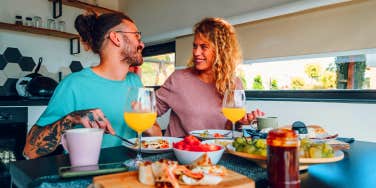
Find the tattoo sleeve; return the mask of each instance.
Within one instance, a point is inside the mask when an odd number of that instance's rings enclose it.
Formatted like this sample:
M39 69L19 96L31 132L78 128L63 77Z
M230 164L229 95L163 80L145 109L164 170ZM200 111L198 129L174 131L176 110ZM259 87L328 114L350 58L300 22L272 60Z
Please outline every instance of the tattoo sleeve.
M61 142L61 137L64 131L65 130L72 129L75 125L79 123L81 119L91 113L89 108L89 110L82 110L73 112L69 114L63 118L52 124L51 125L43 126L34 125L29 132L26 139L26 143L24 149L24 156L30 159L37 158L48 154L54 151Z
M26 139L26 144L24 149L24 153L25 157L32 159L40 157L48 154L54 151L60 143L62 134L64 130L71 129L73 125L72 117L69 115L51 125L43 126L34 125L29 132Z

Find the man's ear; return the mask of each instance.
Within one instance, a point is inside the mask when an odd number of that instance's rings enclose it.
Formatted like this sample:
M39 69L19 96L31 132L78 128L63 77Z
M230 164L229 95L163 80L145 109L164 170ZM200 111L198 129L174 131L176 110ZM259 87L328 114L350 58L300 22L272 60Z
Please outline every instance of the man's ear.
M110 32L109 37L110 41L116 46L119 47L120 45L120 40L117 34L115 33L117 32Z

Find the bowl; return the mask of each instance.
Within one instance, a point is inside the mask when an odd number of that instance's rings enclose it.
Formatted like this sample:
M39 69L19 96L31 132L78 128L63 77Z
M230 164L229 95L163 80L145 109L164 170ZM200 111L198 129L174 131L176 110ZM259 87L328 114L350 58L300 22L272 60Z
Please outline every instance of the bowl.
M207 154L211 160L212 164L217 164L221 158L225 149L226 148L220 145L216 144L214 144L220 146L221 148L220 150L203 152L196 151L192 151L184 150L173 148L174 153L176 157L180 164L192 164L195 160L199 158L205 153L207 153Z

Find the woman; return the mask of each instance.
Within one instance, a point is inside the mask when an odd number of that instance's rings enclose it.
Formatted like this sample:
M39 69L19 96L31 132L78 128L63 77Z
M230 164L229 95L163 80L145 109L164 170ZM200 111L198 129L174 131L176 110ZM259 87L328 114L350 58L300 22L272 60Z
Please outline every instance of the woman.
M236 78L235 73L236 66L241 62L241 53L234 27L223 19L219 18L205 18L194 26L194 38L192 56L188 63L189 67L183 70L176 71L171 75L157 92L157 99L158 115L164 114L167 110L171 109L170 121L166 131L166 136L176 136L178 137L186 135L192 130L207 129L222 129L231 127L231 123L224 117L221 111L223 95L226 89L243 89L240 79ZM248 123L257 116L263 115L263 112L256 110L242 119L242 123Z
M24 150L24 155L28 158L36 158L50 153L55 150L60 143L61 136L64 130L75 128L78 125L89 128L94 127L98 127L104 129L111 134L116 134L126 137L134 137L135 133L124 123L123 116L123 111L126 101L126 92L128 87L142 87L141 79L135 74L128 71L130 67L143 64L142 51L145 45L141 40L141 35L132 19L121 13L111 13L99 15L93 14L79 15L75 21L75 28L79 33L82 41L87 45L90 50L99 55L100 61L97 66L89 67L70 75L63 80L56 89L51 99L47 108L36 123L29 132ZM106 134L103 139L102 143L102 147L109 147L121 145L121 140L116 137Z

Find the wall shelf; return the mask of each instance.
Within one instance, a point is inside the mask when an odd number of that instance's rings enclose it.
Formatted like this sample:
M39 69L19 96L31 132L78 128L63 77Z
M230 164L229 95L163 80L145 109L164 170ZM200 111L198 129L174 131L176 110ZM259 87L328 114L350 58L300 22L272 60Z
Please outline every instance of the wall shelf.
M0 29L12 30L13 31L24 32L42 35L54 36L55 37L72 39L75 38L79 38L79 35L60 31L47 29L43 28L39 28L21 25L12 24L8 23L0 22Z
M62 0L62 4L69 6L78 8L88 10L92 10L96 12L96 13L100 13L100 14L104 13L108 13L119 12L111 9L110 9L94 5L93 5L83 2L76 0ZM48 0L51 1L56 1L54 0Z

